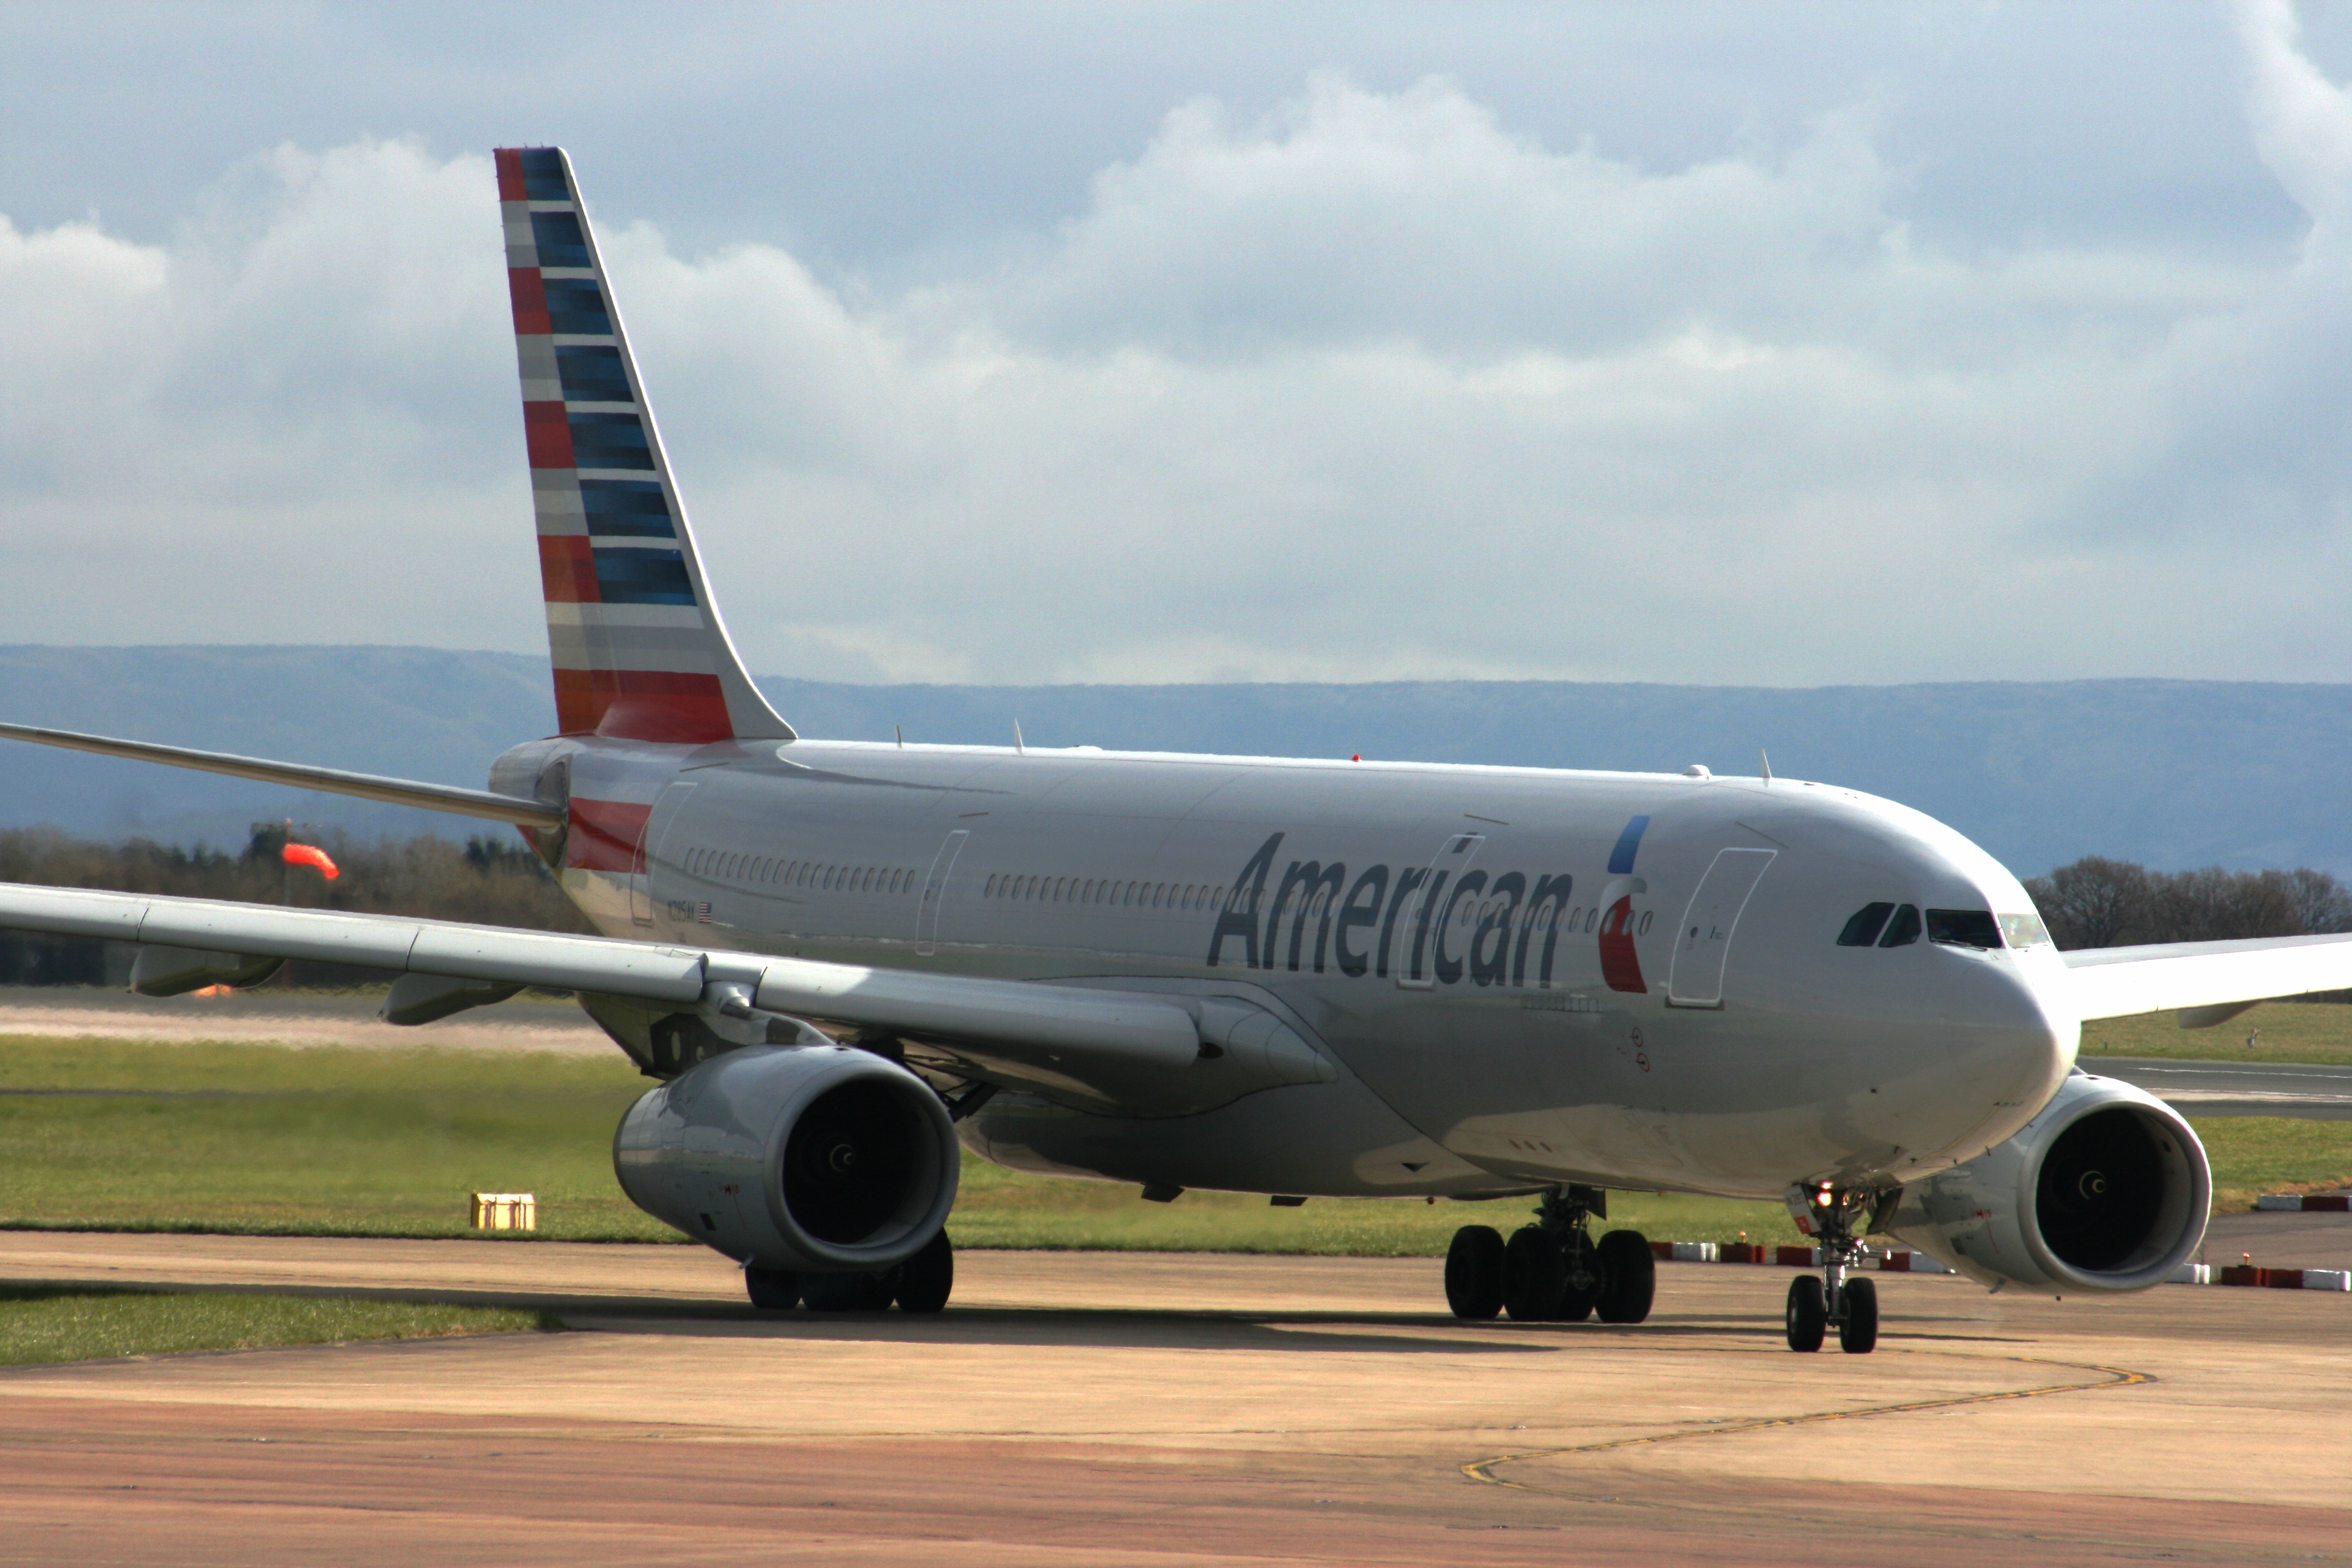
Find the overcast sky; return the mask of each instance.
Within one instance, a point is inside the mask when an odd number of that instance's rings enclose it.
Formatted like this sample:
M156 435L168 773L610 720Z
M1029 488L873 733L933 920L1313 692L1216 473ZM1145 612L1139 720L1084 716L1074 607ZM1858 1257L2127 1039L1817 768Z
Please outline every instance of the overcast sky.
M556 142L571 149L721 603L755 670L820 679L1017 681L1525 677L1780 684L2119 676L2352 681L2352 6L2116 5L1297 5L12 7L0 26L0 641L384 643L544 647L488 147Z

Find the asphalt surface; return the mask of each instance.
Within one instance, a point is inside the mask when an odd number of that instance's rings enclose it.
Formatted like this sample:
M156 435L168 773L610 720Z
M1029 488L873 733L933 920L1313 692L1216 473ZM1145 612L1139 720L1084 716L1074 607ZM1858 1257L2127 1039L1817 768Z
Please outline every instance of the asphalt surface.
M2148 1090L2190 1117L2275 1116L2326 1120L2352 1120L2352 1067L2274 1062L2099 1057L2081 1058L2084 1071L2120 1079Z
M727 1263L697 1247L22 1234L0 1235L0 1275L505 1301L558 1311L572 1332L211 1354L0 1372L0 1562L872 1563L942 1564L1597 1563L2015 1564L2352 1561L2340 1437L2352 1371L2352 1296L2173 1286L2116 1300L2034 1301L1940 1278L1879 1277L1886 1333L1874 1356L1793 1355L1779 1342L1779 1303L1794 1271L1748 1266L1666 1266L1646 1325L1460 1324L1442 1311L1435 1260L964 1253L956 1300L938 1318L754 1313Z

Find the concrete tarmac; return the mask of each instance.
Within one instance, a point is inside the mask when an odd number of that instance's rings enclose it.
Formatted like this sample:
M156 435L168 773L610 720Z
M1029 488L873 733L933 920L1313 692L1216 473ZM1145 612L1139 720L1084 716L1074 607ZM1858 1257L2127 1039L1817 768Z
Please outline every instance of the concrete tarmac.
M2129 1082L2162 1099L2182 1114L2192 1118L2260 1116L2338 1121L2352 1120L2352 1067L2261 1060L2151 1058L2092 1057L2080 1059L2084 1071Z
M1887 1331L1874 1356L1794 1355L1780 1343L1779 1308L1791 1271L1729 1266L1663 1266L1657 1311L1645 1326L1459 1324L1444 1313L1435 1260L1013 1253L962 1253L955 1302L939 1318L753 1313L726 1262L691 1247L0 1234L0 1272L12 1277L506 1301L551 1309L572 1332L173 1357L0 1372L0 1561L958 1563L1904 1563L2352 1561L2343 1426L2352 1380L2352 1297L2171 1287L2117 1300L2028 1300L1942 1278L1880 1277Z

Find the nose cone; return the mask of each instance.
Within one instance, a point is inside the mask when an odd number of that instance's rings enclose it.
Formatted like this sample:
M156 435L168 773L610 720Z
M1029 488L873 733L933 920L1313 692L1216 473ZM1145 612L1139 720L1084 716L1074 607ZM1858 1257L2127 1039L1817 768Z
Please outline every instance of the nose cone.
M1949 1132L1916 1152L1922 1162L1969 1159L2019 1131L2053 1095L2073 1068L2079 1045L2079 1022L2064 1001L2063 971L2053 949L2045 944L2036 949L1983 952L1948 948L1937 952L1940 1017L1925 1034L1931 1058L1921 1079L1931 1093L1948 1097Z

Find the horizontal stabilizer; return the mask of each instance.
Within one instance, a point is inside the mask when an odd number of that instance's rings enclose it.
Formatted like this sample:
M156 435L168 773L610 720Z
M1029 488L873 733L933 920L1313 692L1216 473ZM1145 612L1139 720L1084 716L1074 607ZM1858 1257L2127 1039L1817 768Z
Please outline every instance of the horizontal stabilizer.
M2182 1009L2187 1027L2222 1021L2233 1005L2352 988L2352 934L2326 935L2075 950L2063 955L2079 1016L2089 1019Z
M556 828L565 825L565 812L541 803L490 792L353 773L340 770L21 725L0 724L0 737L135 760L152 762L263 782L531 827Z

